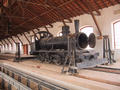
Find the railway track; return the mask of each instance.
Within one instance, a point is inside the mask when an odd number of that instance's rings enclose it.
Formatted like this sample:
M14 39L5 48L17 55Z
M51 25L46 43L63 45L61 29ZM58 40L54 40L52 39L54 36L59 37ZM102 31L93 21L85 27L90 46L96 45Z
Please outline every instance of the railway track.
M1 72L0 73L0 78L4 79L3 80L2 82L7 82L8 84L9 90L11 86L13 86L18 90L33 90L28 87L22 84L16 80L5 74ZM2 85L2 87L3 87L3 86Z
M46 90L68 90L68 89L55 84L49 82L41 79L42 78L37 77L27 73L21 71L6 65L0 64L0 66L1 72L2 72L8 75L9 76L10 76L15 79L24 84L25 84L26 81L26 86L31 88L33 90L43 90L40 88L44 88ZM23 83L22 80L23 82L22 78L26 79L24 81ZM17 79L15 78L18 77Z
M105 72L109 73L120 74L120 69L119 68L115 68L105 67L96 67L92 68L87 68L87 70L91 70L96 71Z
M119 82L111 81L104 79L95 78L88 76L86 76L78 74L74 74L73 76L80 78L86 79L90 80L104 83L117 86L120 86L120 83ZM84 70L91 70L96 71L109 73L116 74L120 74L120 69L119 68L115 68L103 67L97 67L99 66L92 68L87 68Z
M55 83L54 84L38 77L37 76L33 76L33 75L29 73L29 74L20 70L14 68L14 67L3 64L0 64L0 71L14 78L15 80L16 78L16 74L18 78L17 79L18 81L24 84L29 87L33 90L41 90L43 90L39 88L48 88L44 90L69 90L68 88L64 87L60 86L62 85L59 86L59 84ZM120 86L120 83L119 82L103 79L102 79L94 77L87 76L85 75L76 74L72 76L74 76L80 78L86 79L99 82L108 84L116 86ZM116 68L99 67L98 67L94 67L96 68L90 68L85 70L91 70L110 73L116 74L120 74L120 69ZM22 82L23 77L26 78L26 84ZM37 85L30 86L34 83L33 82L37 84ZM12 74L9 73L12 72ZM36 88L37 86L37 89Z

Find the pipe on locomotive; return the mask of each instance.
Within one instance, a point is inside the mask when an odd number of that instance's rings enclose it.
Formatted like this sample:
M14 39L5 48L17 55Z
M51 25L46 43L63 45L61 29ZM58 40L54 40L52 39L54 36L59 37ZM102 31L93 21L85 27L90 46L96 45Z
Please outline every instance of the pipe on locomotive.
M63 26L62 29L62 34L64 35L57 37L49 37L41 39L39 43L40 47L40 49L46 50L55 49L62 49L67 50L68 48L68 36L69 38L70 39L72 43L76 43L77 50L78 49L82 50L80 49L85 49L88 45L88 43L90 47L93 48L95 47L96 39L94 34L92 32L88 38L87 35L85 33L79 32L79 20L75 20L74 22L75 26L75 32L74 34L70 34L69 26ZM77 41L74 41L75 40Z

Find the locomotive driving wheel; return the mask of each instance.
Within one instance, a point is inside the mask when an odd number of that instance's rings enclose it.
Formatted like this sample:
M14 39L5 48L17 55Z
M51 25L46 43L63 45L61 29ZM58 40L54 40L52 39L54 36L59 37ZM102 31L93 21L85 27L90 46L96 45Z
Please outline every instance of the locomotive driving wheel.
M44 55L44 54L40 53L38 57L38 58L42 64L45 60Z
M45 53L45 62L47 63L51 63L51 61L49 53Z
M62 64L62 60L60 59L62 59L60 55L53 55L53 62L57 65L61 65Z

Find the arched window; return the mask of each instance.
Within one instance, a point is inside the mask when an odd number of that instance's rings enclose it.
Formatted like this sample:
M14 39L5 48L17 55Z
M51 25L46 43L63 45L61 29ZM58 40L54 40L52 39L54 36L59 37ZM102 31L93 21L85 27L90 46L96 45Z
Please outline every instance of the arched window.
M120 20L114 23L113 24L113 44L115 49L120 49Z
M57 36L62 36L62 32L61 31L57 33Z
M84 26L86 27L82 27L80 30L80 32L83 32L84 33L89 37L90 34L93 33L93 27L91 26ZM88 44L88 47L85 49L91 49Z

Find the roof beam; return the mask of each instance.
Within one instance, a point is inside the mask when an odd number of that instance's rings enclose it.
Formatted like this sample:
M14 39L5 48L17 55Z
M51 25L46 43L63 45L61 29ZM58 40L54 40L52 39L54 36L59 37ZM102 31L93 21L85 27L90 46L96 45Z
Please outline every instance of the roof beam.
M65 23L72 23L72 20L70 19L66 19L69 21L64 20Z
M36 28L39 33L40 29Z
M48 33L50 33L47 27L45 25L44 27Z
M30 17L18 16L11 16L13 15L5 16L1 15L0 17L3 17L12 18L25 19L30 19Z
M99 32L100 36L102 36L102 33L100 29L96 19L93 13L91 11L91 15L96 25Z
M79 8L83 11L81 12L88 13L77 1L76 1L74 1L77 6L79 6Z
M45 8L50 7L44 4L31 2L31 1L19 0L16 1L21 2L28 4L36 5L45 7L47 7Z
M61 13L60 10L62 9L58 8L51 3L49 3L50 5L48 6L55 10L55 13L58 14L59 18L62 20L64 20L64 17L66 17L65 14ZM47 3L47 5L48 5L48 4Z
M103 0L101 0L104 5L104 7L108 7Z
M49 13L50 12L56 9L54 8L52 9L51 9L45 12L40 14L40 15L34 17L28 20L27 20L24 22L20 24L16 27L14 28L20 27L18 26L24 25L24 24L33 20L39 17ZM57 8L59 8L63 6L72 2L74 0L70 0L56 7Z
M33 34L35 35L37 39L39 39L34 30L32 30Z
M4 40L3 40L7 45L8 46L10 45Z
M38 16L35 12L28 9L29 8L23 8L25 9L29 12L35 16ZM39 20L43 22L44 25L47 21L43 18L45 17L41 17L41 19L39 16ZM47 24L50 25L52 27L54 26L51 24ZM46 22L45 23L45 21L46 21Z
M23 34L24 36L30 45L30 40L28 38L25 34L24 32Z
M7 37L7 41L11 44L12 47L13 45Z
M112 4L110 5L114 5L112 1L111 0L107 0Z
M15 44L16 42L13 38L12 36L11 39L12 39Z
M93 12L94 9L96 11L98 15L102 15L101 14L97 9L92 7L91 2L90 4L89 0L87 0L85 3L84 0L81 0L81 3L87 8L89 12Z
M22 3L21 2L19 3L18 4L22 12L22 16L24 17L24 12L25 14L24 9L22 6Z
M119 4L120 4L120 0L114 0Z
M5 48L5 45L2 41L2 39L0 42L2 43Z
M11 13L14 15L18 12L16 11L20 11L17 9L19 9L17 5L16 9L15 7L13 11L15 12Z
M99 9L103 9L101 7L96 0L94 0L94 2Z
M63 25L66 26L66 24L64 20L63 21Z
M23 45L24 45L22 41L19 37L19 36L16 35L16 36L21 43Z

